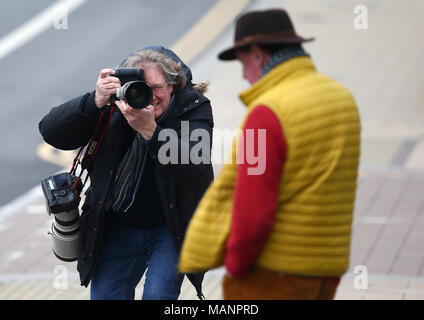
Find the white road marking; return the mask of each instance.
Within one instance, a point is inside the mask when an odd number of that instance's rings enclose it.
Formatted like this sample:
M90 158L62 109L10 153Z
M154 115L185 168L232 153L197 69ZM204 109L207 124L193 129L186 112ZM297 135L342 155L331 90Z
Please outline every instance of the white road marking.
M28 214L33 215L43 214L47 214L46 210L46 206L43 204L35 204L27 207L27 210L26 210Z
M16 260L20 258L24 255L23 251L16 251L14 252L9 255L9 259L12 260Z
M64 12L68 14L88 0L61 0L56 2L13 31L9 33L0 39L0 60L12 52L25 44L51 27L60 14Z
M44 200L42 193L41 186L37 185L28 191L6 205L0 208L0 222L4 221L18 212L22 212L25 208L31 204L35 203L37 201L39 203Z

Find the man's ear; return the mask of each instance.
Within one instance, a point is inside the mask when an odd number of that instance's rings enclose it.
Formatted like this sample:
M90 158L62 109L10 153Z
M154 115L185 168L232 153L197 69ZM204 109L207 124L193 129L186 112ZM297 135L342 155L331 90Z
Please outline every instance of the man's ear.
M270 57L269 53L268 53L256 45L252 45L250 51L251 53L254 61L261 69L269 59Z

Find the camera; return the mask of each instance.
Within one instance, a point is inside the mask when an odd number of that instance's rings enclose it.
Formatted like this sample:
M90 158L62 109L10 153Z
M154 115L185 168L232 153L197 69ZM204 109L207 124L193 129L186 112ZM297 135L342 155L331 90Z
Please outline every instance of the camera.
M149 85L145 82L144 71L139 68L118 68L114 69L115 73L113 76L119 78L121 82L121 87L116 90L116 95L111 99L122 99L126 101L129 106L136 109L141 109L151 104L153 93Z
M48 213L54 215L54 220L48 233L52 236L53 244L53 252L58 259L68 262L74 261L78 258L79 242L79 212L78 207L80 199L79 195L82 190L81 184L76 185L77 177L67 172L41 178L41 184L46 203L46 208Z

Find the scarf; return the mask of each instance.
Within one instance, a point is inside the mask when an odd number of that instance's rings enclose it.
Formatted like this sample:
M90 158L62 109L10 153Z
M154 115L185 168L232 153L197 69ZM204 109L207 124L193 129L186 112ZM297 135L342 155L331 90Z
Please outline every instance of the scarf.
M292 58L302 56L311 56L306 52L305 52L303 48L299 46L293 46L295 47L289 46L291 47L285 47L275 52L265 64L262 70L262 77L265 75L275 67L280 64Z
M148 142L138 132L134 131L134 137L132 142L126 153L120 163L113 184L111 195L108 197L107 208L116 213L126 213L133 203L138 190L139 190L142 173L147 158L148 146ZM174 106L175 95L172 93L170 104L166 111L156 122L160 124L168 117Z

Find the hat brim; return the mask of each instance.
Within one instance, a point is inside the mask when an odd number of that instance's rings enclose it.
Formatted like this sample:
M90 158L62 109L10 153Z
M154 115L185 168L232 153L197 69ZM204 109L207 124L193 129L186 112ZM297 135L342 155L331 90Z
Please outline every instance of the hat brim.
M254 44L258 45L287 44L298 44L306 42L314 41L316 38L305 38L295 35L290 37L278 38L262 39L243 44L244 45L237 45L223 51L218 55L218 59L225 61L233 60L237 59L236 56L236 50L247 47Z

